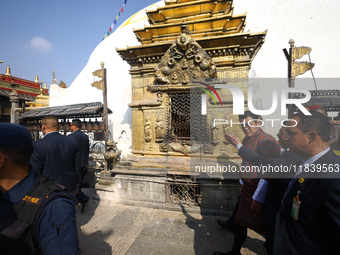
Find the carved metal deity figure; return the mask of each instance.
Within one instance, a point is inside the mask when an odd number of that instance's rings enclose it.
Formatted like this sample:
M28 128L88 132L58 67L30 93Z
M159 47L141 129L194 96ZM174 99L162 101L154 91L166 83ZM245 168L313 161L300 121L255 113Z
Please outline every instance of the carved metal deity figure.
M214 125L215 121L214 123L214 119L213 118L211 123L212 137L212 144L218 144L219 142L218 135L218 131L219 129L218 125Z
M150 131L151 125L150 117L148 115L145 119L144 127L145 137L145 141L147 142L151 141L151 135Z
M155 135L156 133L156 142L162 142L164 138L164 134L163 130L164 128L162 119L158 116L156 120Z

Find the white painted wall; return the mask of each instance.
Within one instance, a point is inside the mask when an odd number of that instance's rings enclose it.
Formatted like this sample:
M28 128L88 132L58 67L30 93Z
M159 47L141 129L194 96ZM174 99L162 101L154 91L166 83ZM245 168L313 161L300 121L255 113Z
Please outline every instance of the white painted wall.
M52 84L50 85L49 96L49 106L56 106L61 105L60 102L60 101L64 96L67 91L67 88L63 88L61 87L57 84Z

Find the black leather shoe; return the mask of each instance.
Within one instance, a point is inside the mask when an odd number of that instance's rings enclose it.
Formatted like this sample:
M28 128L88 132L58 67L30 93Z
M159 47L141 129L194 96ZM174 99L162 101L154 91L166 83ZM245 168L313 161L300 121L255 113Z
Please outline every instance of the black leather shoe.
M224 222L225 221L217 220L218 225L224 228L226 228L232 231L233 232L235 232L235 228L234 223L232 223L228 220Z
M91 198L89 198L87 199L81 203L82 205L81 213L83 213L83 212L87 207L89 203L91 200Z

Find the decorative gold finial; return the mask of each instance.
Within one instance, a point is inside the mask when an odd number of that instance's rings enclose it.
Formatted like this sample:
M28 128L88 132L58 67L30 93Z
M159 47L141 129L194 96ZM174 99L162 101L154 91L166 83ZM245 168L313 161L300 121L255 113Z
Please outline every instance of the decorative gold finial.
M294 48L295 42L292 38L291 40L290 38L289 43L291 46L292 48L293 46Z
M0 63L3 63L3 60L1 60Z
M52 84L57 84L57 81L55 76L55 72L56 71L52 70L53 73L53 77Z
M46 83L44 83L43 88L46 89L47 89L47 87Z
M10 68L9 64L8 67L6 69L6 74L5 75L11 76Z
M101 62L101 67L104 68L104 62Z
M36 75L35 80L36 83L39 83L39 79L38 75Z

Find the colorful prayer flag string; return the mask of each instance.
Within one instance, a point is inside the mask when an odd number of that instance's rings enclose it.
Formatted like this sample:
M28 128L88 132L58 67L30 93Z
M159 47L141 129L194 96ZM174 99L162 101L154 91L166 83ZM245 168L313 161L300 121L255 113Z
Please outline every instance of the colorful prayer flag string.
M114 28L117 24L117 20L119 19L121 13L123 13L123 9L127 2L127 0L124 0L123 6L121 8L116 17L114 21L110 27L107 33L104 37L103 40L107 38L112 32L113 34Z

